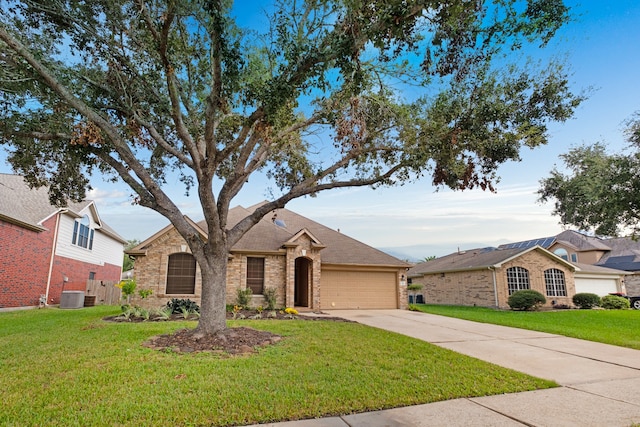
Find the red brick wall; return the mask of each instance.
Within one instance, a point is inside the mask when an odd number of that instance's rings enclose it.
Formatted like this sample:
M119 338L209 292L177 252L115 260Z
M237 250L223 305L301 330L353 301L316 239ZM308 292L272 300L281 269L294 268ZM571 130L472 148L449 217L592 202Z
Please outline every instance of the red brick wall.
M56 256L54 259L54 264L49 292L49 304L59 304L61 291L86 291L86 287L90 272L95 272L94 280L113 281L119 281L121 276L121 267L109 264L103 266L84 262L64 257ZM63 282L64 277L68 277L68 282Z
M50 256L53 240L56 218L52 217L43 224L48 231L35 232L4 221L0 221L0 308L7 307L34 306L38 305L40 295L45 293L48 274Z
M0 220L0 308L38 306L40 295L46 294L47 282L53 238L57 218L52 217L43 224L47 231L35 232ZM115 265L107 264L103 266L79 261L63 257L55 256L49 291L49 304L59 304L62 290L78 290L85 291L90 272L95 272L95 280L120 281L121 268ZM66 275L68 282L62 282Z

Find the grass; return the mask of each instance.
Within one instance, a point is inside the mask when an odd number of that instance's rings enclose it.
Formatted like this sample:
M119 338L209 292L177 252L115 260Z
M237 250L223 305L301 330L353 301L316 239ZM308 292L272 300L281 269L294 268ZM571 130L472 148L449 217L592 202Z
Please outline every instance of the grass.
M156 351L140 346L149 337L197 325L193 322L112 323L101 321L102 317L118 313L119 308L103 306L76 310L47 309L0 313L0 402L0 425L94 426L161 425L234 425L308 418L373 410L465 397L498 394L553 387L556 383L535 378L474 359L407 337L354 323L322 321L238 321L229 323L269 330L285 337L281 342L249 356L227 357L212 353L184 354Z
M431 305L419 305L415 306L423 312L481 322L551 333L592 341L636 349L640 349L640 310L568 310L546 311L509 311L478 307Z

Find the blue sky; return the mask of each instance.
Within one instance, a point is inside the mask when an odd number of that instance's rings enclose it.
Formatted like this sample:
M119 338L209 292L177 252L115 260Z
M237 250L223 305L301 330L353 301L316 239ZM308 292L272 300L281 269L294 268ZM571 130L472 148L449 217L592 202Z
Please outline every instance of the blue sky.
M599 141L606 142L612 152L624 150L623 124L640 106L640 3L634 0L598 1L572 1L567 2L573 10L576 20L564 28L546 53L566 56L566 61L573 71L572 84L575 91L592 88L589 98L578 108L574 118L565 123L551 125L549 145L521 152L522 162L504 164L499 170L501 181L495 194L478 191L455 192L447 190L436 191L427 179L417 183L389 189L361 188L329 191L314 198L305 198L292 201L288 208L375 247L394 250L399 256L417 259L432 255L444 255L453 251L554 235L563 230L557 218L550 215L552 205L541 205L536 202L540 180L548 175L554 164L560 165L559 155L568 151L572 146ZM94 189L88 196L97 201L101 217L126 239L145 239L169 222L157 213L129 203L129 190L124 186L105 182L95 176L92 183ZM184 213L198 220L202 218L196 196L184 197L181 182L168 182L169 192L176 198ZM253 179L234 201L234 205L249 206L269 197L260 179ZM0 173L12 173L4 154L0 151Z

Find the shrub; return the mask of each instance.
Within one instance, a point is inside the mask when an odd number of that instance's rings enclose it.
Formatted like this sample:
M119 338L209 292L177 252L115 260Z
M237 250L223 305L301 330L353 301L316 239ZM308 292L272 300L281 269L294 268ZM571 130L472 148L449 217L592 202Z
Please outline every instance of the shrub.
M238 289L237 292L237 305L238 305L243 308L248 308L250 299L253 294L253 291L249 288L245 289Z
M590 309L596 306L600 305L601 300L599 296L595 294L591 293L578 293L573 296L572 300L575 305L582 309Z
M265 288L264 290L264 294L263 294L266 300L266 309L270 311L275 310L276 302L276 289L274 288Z
M136 283L135 279L126 279L128 280L123 280L118 283L119 284L114 285L122 290L122 298L128 303L130 299L130 296L134 294L135 292L136 287Z
M171 309L171 314L181 314L185 311L192 313L200 312L200 308L197 303L189 299L180 299L174 298L167 302L167 307Z
M602 297L600 305L602 308L609 309L630 309L630 304L629 300L623 297L614 295L608 295L603 297Z
M508 301L508 305L514 310L525 310L536 309L537 307L546 303L546 299L540 292L533 290L523 290L514 292L509 298Z

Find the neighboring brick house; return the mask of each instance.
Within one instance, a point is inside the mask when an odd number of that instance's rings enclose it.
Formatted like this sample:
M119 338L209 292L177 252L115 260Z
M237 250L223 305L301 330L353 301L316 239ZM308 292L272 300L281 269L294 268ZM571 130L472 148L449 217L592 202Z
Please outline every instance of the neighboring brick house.
M48 304L59 304L62 290L85 290L88 279L118 281L121 273L123 258L123 248L126 241L100 219L94 201L71 203L65 208L58 208L50 204L46 188L30 189L21 176L0 173L0 308L34 307L40 304L42 295Z
M640 241L629 238L601 238L590 236L571 230L566 230L555 236L508 244L500 246L500 248L518 247L525 247L533 245L539 245L577 266L576 279L576 291L595 293L601 296L616 292L621 292L633 296L640 295Z
M312 310L331 309L405 308L407 303L406 274L409 264L311 220L286 209L278 209L255 225L230 251L227 275L227 304L235 304L238 289L252 288L253 292L252 306L265 305L263 293L266 288L275 288L279 306L307 308ZM201 281L200 271L187 245L173 226L169 225L127 252L135 258L135 277L139 288L152 289L153 295L145 300L133 299L134 303L153 307L164 304L172 298L188 298L200 303ZM229 211L228 223L231 227L254 210L258 205L249 208L235 207ZM191 223L206 237L204 223Z
M418 264L409 270L408 276L412 284L423 284L422 294L426 304L439 304L477 306L508 308L508 297L515 291L525 289L533 289L546 296L548 306L559 304L572 305L571 297L575 294L574 275L577 267L539 246L523 248L510 248L506 249L484 248L458 252L433 260Z

